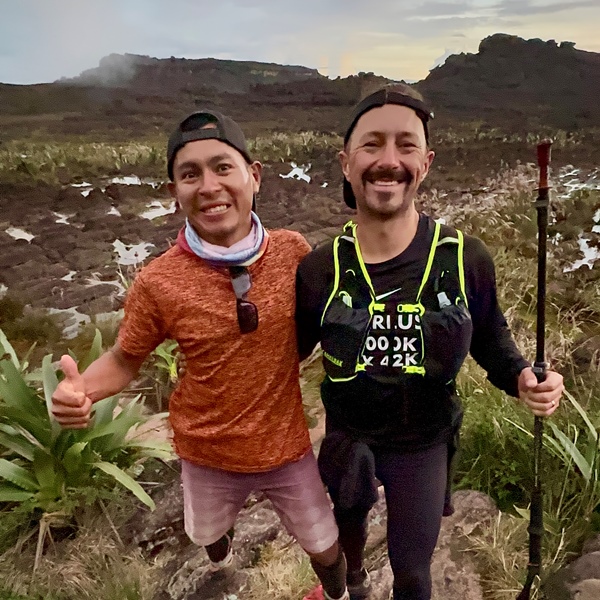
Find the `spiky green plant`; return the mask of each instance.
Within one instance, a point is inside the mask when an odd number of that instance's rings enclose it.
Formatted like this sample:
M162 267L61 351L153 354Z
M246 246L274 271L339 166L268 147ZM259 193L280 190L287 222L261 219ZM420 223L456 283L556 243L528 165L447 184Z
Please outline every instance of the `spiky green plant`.
M33 386L26 380L15 352L0 330L0 349L4 357L0 361L0 502L10 507L16 505L30 513L39 524L40 534L38 548L40 553L45 535L52 525L69 521L90 497L102 498L103 491L110 491L118 484L131 492L148 507L154 508L154 502L133 476L134 469L145 459L151 457L167 460L173 457L169 443L140 439L130 434L148 419L144 414L138 397L130 401L115 415L120 399L116 396L94 403L92 422L86 430L63 430L51 415L51 396L59 383L49 355L44 358L41 371L42 389ZM101 353L102 341L98 331L88 355L80 364L82 370Z

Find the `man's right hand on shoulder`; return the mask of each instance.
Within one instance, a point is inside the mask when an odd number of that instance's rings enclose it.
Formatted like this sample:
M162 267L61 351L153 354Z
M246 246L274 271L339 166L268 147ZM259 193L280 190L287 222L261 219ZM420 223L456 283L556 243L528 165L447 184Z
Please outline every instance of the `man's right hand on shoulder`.
M61 426L68 429L79 429L88 427L90 419L92 402L86 394L86 386L83 376L79 373L77 364L70 355L62 355L60 362L60 367L65 376L56 389L52 396L52 414Z

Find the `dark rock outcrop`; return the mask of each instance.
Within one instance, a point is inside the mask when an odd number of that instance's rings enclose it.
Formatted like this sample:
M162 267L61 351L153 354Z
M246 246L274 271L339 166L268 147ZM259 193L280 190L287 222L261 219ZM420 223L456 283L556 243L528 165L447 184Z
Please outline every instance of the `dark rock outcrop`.
M245 124L252 135L281 127L287 130L341 131L349 109L360 97L389 80L372 73L361 73L345 78L330 79L309 68L253 62L207 59L192 60L181 58L158 59L146 56L112 54L102 59L98 67L84 72L77 78L54 83L25 86L0 85L0 114L23 115L65 113L64 119L48 123L48 131L78 134L110 129L118 122L121 128L140 134L144 131L155 133L156 122L170 128L177 115L188 114L193 106L226 106L230 114ZM544 125L568 130L597 124L600 117L600 54L576 49L572 42L534 39L528 40L505 34L495 34L481 41L478 53L453 55L415 86L429 98L441 119L476 119L513 128Z
M249 91L253 84L283 83L314 78L324 78L317 70L304 67L245 61L223 60L211 58L201 59L191 59L179 58L161 59L131 54L112 54L101 59L98 67L85 71L75 78L61 81L65 84L76 84L94 86L127 87L150 94L173 95L211 90L241 93Z
M538 39L525 40L513 35L497 34L483 39L476 54L462 54L449 56L444 64L432 70L426 79L416 85L442 115L467 116L479 115L513 127L515 118L521 124L529 123L571 129L600 121L600 107L596 99L600 94L600 54L575 49L572 44Z
M544 587L545 597L549 600L598 600L600 596L600 536L596 535L584 544L582 555L567 566L549 577Z

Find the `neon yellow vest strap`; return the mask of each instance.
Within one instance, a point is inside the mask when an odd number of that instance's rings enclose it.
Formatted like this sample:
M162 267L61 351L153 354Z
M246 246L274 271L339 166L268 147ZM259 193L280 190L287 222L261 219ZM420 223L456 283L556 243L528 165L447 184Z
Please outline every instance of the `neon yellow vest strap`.
M429 253L424 273L416 298L416 304L420 304L421 295L428 280L430 275L435 255L440 234L441 226L439 222L435 223L434 235L432 243L430 247Z

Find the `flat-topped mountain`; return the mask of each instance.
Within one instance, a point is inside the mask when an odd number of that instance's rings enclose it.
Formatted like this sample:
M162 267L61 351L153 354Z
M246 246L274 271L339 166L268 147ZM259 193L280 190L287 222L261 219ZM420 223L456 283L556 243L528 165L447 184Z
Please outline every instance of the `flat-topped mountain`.
M600 125L600 54L576 49L571 42L544 41L539 39L524 40L516 36L497 34L482 40L477 54L462 54L450 56L443 65L432 70L426 79L417 84L418 89L429 98L437 110L457 117L470 115L483 118L492 113L498 116L505 112L506 116L519 115L531 122L569 129L584 125Z
M310 130L339 132L350 107L367 91L390 80L373 73L362 73L344 78L330 79L309 68L256 62L209 59L153 58L145 56L112 54L102 59L98 67L85 71L76 78L45 84L24 86L0 84L0 118L10 114L10 128L21 126L20 135L33 117L53 134L124 131L135 137L158 130L168 131L174 119L198 107L221 107L248 126L251 136L270 130ZM452 55L415 86L428 98L438 117L436 124L470 120L522 131L541 126L569 130L600 126L600 54L576 49L573 43L524 39L504 34L497 34L482 40L477 53ZM53 115L44 121L43 115Z
M199 59L176 58L162 59L130 54L112 54L101 59L98 67L84 71L79 76L72 79L63 79L58 83L63 83L93 86L125 87L140 93L175 95L180 90L187 91L209 88L218 92L237 93L247 93L254 84L285 83L315 79L325 79L317 70L301 66L293 66L247 61L224 60L211 58Z

